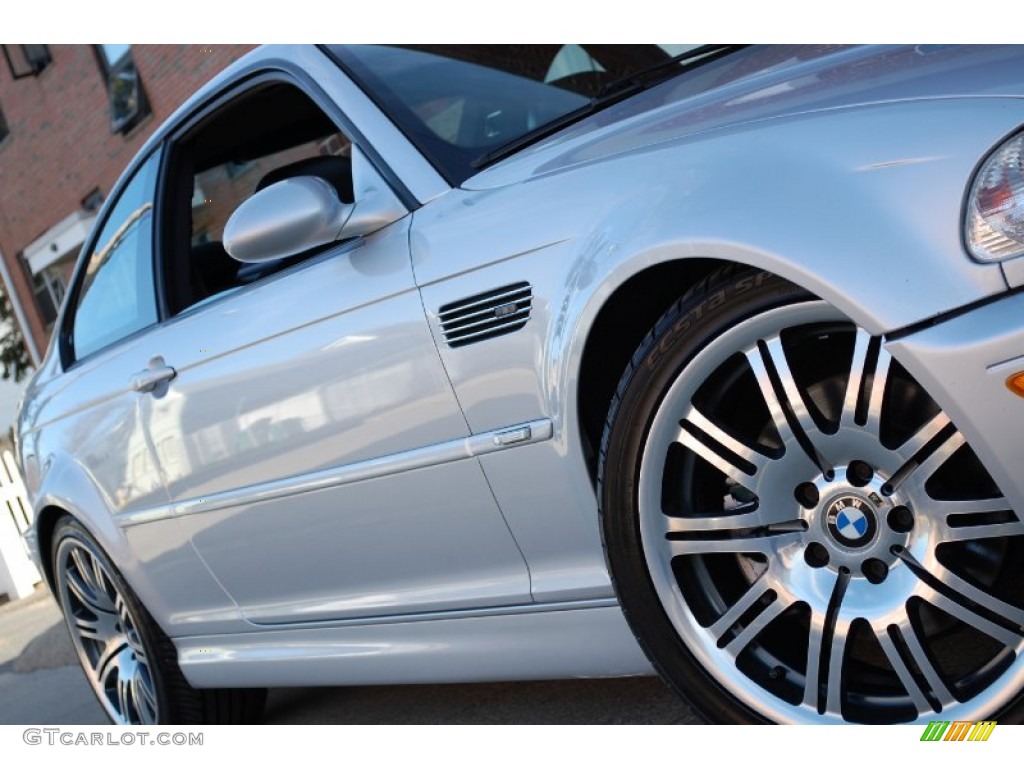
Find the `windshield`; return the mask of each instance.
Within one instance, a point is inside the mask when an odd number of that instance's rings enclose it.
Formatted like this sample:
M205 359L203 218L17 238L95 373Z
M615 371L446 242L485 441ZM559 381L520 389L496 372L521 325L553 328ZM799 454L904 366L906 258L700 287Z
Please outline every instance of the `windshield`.
M480 45L386 46L327 46L342 65L452 185L458 185L475 172L480 161L526 137L541 136L545 126L559 126L565 117L585 114L632 75L671 64L673 58L699 46L683 45ZM662 78L673 73L660 73Z

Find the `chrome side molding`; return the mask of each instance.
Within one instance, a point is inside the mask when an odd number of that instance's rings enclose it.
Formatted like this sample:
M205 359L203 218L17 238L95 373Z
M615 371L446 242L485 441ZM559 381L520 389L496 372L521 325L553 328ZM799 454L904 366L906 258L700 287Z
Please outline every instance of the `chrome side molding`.
M115 515L115 522L122 528L163 520L172 517L208 512L349 484L479 456L550 439L554 431L551 419L544 418L530 422L392 454L248 486L207 496L190 498L174 503L135 510Z

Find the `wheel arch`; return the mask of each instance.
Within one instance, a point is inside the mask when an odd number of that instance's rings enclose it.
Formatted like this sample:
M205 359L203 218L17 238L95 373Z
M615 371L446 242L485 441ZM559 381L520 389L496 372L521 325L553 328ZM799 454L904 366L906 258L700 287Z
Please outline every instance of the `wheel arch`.
M590 486L596 490L598 453L609 406L620 379L631 359L657 322L672 305L712 274L727 267L765 271L830 302L859 325L872 328L874 333L883 333L880 317L873 309L858 302L856 296L840 296L826 285L824 278L809 271L792 269L789 261L739 247L680 242L637 254L617 265L578 316L576 357L569 356L570 399L565 420L578 435L578 447L584 460Z
M576 421L591 483L596 487L599 448L609 407L622 374L634 354L657 321L672 304L706 277L731 262L714 259L691 258L669 260L652 265L634 274L617 286L597 310L584 339L576 387Z
M52 549L54 532L58 522L63 517L76 517L65 509L54 504L50 504L40 509L35 518L36 539L44 578L52 593L56 596L57 592L53 566Z
M61 518L68 517L78 522L97 542L112 561L116 563L122 576L143 603L148 608L153 594L148 581L142 576L138 561L123 531L114 518L108 501L90 477L90 473L72 456L59 453L49 456L48 470L43 476L34 499L35 515L34 527L37 550L47 583L54 593L55 576L53 572L52 551L55 530Z

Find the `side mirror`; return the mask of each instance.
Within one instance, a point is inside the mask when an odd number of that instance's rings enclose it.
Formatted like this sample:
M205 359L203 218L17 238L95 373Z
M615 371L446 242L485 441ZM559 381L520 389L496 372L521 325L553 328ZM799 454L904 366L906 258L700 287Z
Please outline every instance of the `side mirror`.
M334 187L325 180L315 176L302 176L286 179L266 187L242 203L232 214L226 224L223 237L224 248L231 257L244 263L260 263L296 255L322 245L356 236L369 234L403 217L407 212L357 149L353 149L353 168L357 201L354 205L341 202Z

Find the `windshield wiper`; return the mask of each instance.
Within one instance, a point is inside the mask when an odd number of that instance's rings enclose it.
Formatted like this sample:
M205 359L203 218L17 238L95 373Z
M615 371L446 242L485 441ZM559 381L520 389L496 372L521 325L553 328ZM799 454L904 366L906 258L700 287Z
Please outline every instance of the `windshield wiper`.
M662 80L650 76L665 73L676 75L712 61L747 46L741 45L708 44L699 46L657 63L629 73L605 84L599 91L596 98L600 99L624 90L629 93Z
M610 81L586 104L562 115L474 159L470 164L475 170L504 158L554 133L567 126L666 79L715 60L746 46L734 45L709 44L700 46ZM667 77L656 77L665 73Z

